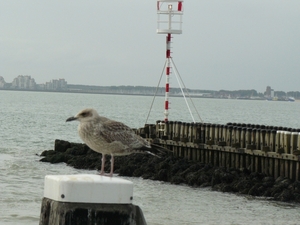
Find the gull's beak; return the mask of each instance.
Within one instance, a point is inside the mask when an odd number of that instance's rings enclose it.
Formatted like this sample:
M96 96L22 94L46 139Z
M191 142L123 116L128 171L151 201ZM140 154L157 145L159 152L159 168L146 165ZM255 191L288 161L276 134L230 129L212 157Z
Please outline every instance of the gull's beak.
M77 119L78 118L73 116L69 118L65 121L68 122L72 121L77 120Z

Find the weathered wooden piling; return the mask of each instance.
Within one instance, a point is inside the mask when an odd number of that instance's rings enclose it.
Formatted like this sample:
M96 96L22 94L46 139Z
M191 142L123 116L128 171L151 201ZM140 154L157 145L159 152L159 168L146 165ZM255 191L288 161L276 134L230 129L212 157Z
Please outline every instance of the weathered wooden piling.
M81 225L91 224L98 225L113 225L117 224L124 225L135 225L139 224L144 225L146 224L142 211L138 206L132 204L133 196L133 186L132 182L122 179L89 174L79 174L75 175L49 175L45 177L44 196L42 202L40 220L39 225L54 225L52 224L66 225L72 224Z
M165 130L165 135L169 138L166 140L158 138L157 142L173 150L175 155L204 163L209 163L215 166L239 168L247 168L254 172L264 173L275 178L279 176L287 177L293 180L300 180L300 130L283 127L269 126L254 124L250 124L228 123L224 125L220 124L202 123L189 124L178 121L170 121L166 124L173 124L169 128Z

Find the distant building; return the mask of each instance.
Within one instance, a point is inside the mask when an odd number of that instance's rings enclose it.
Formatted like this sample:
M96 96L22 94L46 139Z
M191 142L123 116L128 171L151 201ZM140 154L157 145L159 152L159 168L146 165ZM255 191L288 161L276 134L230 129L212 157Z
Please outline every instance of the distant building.
M270 86L267 86L266 89L265 95L267 96L271 96L271 90L272 90Z
M6 84L6 83L3 77L1 75L0 78L0 88L4 88Z
M44 86L44 89L47 90L66 90L67 88L67 81L66 83L65 79L54 79L49 82L46 82Z
M12 88L21 89L32 89L30 90L36 89L36 83L33 77L32 79L31 76L25 75L20 75L14 79L11 86Z
M275 97L274 94L274 90L272 88L271 91L270 97L273 97L271 98Z
M274 89L273 89L269 86L267 86L266 89L265 96L268 97L269 97L273 98L274 96Z

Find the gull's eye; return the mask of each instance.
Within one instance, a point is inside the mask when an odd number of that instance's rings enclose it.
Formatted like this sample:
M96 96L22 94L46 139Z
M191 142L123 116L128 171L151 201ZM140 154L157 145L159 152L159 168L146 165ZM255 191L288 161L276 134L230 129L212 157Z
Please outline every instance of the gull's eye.
M80 114L84 117L88 116L87 115L87 114L88 113L84 112Z

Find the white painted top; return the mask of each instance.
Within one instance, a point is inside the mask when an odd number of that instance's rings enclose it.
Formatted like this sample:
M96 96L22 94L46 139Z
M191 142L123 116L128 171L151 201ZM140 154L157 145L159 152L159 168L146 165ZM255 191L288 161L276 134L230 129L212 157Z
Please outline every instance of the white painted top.
M122 204L131 204L133 197L133 183L130 181L121 178L109 177L91 174L78 174L74 175L49 175L45 176L44 193L44 197L57 201L63 202L90 203Z

